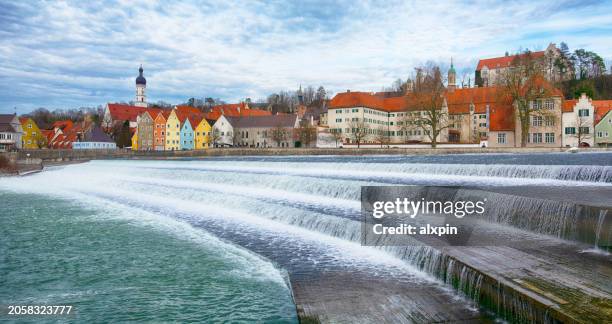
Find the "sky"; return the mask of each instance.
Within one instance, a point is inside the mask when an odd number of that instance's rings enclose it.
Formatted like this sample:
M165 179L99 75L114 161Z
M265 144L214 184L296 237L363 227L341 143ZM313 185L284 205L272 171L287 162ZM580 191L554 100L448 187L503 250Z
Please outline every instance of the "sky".
M612 60L612 1L431 1L361 1L357 0L245 1L218 0L202 1L48 1L0 1L0 113L26 113L39 107L68 109L134 100L136 78L140 64L144 67L149 102L164 101L175 104L186 102L188 98L214 97L229 102L237 102L246 98L256 100L281 90L295 90L301 85L324 86L330 94L343 91L378 91L398 78L407 79L417 66L431 60L448 66L452 57L458 74L467 73L471 76L479 58L497 57L523 49L542 50L550 43L566 42L571 49L584 48L598 53L608 62Z

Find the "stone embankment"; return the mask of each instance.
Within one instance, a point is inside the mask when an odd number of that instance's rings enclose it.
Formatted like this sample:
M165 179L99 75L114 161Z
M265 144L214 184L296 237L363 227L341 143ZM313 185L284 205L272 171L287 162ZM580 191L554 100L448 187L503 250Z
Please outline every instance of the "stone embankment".
M65 161L101 159L159 159L194 158L220 156L257 156L318 155L421 155L444 154L476 154L499 153L534 153L565 152L566 148L469 148L462 147L458 148L366 148L265 148L221 148L193 151L133 151L120 149L114 150L23 150L17 153L17 159L22 160L29 158L37 158L45 161L54 161L58 162ZM612 149L597 148L579 150L588 152L601 151L612 151Z

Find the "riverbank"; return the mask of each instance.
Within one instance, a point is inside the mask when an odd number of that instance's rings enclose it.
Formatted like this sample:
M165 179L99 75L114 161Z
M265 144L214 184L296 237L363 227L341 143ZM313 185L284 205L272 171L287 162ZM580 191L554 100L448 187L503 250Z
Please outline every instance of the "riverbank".
M16 154L17 159L22 160L29 158L38 158L44 161L59 161L105 159L166 159L206 157L221 156L225 157L236 156L289 156L352 155L356 156L373 155L436 155L461 154L537 153L566 152L567 148L472 148L458 147L456 148L336 148L216 148L205 150L181 151L135 151L118 149L114 150L24 150L17 153L1 153L5 154ZM578 150L578 152L611 152L612 148L590 148Z

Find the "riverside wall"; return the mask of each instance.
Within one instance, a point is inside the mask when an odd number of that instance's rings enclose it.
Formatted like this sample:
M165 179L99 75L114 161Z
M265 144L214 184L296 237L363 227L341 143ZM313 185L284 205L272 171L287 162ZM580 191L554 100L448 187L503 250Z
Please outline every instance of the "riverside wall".
M50 161L56 162L101 159L166 159L212 157L217 156L263 156L314 155L425 155L448 154L477 154L500 153L535 153L566 152L566 148L464 148L352 148L230 148L215 148L206 150L182 151L133 151L120 149L112 150L53 150L49 149L31 150L23 150L16 153L1 153L5 154L17 154L18 160L38 158L45 162ZM583 152L612 151L610 148L579 149Z

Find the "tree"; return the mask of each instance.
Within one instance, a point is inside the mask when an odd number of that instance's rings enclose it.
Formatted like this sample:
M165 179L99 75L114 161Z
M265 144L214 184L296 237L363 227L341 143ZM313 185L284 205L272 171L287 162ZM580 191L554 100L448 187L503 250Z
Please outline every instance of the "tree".
M131 134L129 125L129 121L126 121L122 123L116 123L113 127L111 133L112 138L115 140L116 144L119 148L122 148L131 146L131 139L132 135Z
M281 147L281 143L287 141L289 135L286 129L281 126L282 125L277 125L277 126L271 129L270 132L270 139L277 144L277 147Z
M363 118L354 118L349 124L349 136L352 141L357 144L357 147L360 148L361 143L366 140L369 135L369 126Z
M497 89L498 90L497 99L501 104L514 104L516 109L521 129L521 147L526 147L528 139L532 116L543 115L544 113L539 104L539 100L548 96L551 90L546 86L540 65L529 51L525 51L522 55L516 55L509 67L500 76Z
M338 142L343 140L343 135L341 131L341 129L331 129L331 134L335 142L336 147L338 147Z
M311 143L316 141L317 133L316 127L315 127L311 125L306 121L301 121L299 126L296 131L300 142L304 147L310 146Z
M438 138L442 131L450 126L448 122L448 111L444 107L444 97L445 89L444 85L445 81L439 67L432 63L430 63L426 66L418 69L418 75L414 91L410 93L406 96L408 114L412 111L421 111L421 113L414 114L412 121L414 125L422 130L424 134L429 137L432 149L437 146Z
M383 127L379 127L379 128L375 130L375 141L379 143L381 148L383 148L383 146L388 146L390 139L389 132Z
M213 129L208 137L208 142L209 148L212 144L213 147L216 147L219 140L221 136L220 137L220 133L218 129Z
M576 126L575 133L570 136L576 138L579 146L588 139L590 139L592 136L590 129L591 129L593 125L591 119L587 116L582 117L582 116L577 115L575 123Z
M326 98L326 91L323 86L319 86L316 92L315 97L315 101L322 103Z

